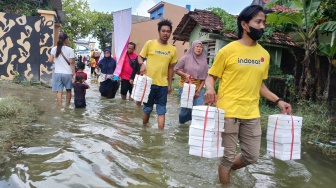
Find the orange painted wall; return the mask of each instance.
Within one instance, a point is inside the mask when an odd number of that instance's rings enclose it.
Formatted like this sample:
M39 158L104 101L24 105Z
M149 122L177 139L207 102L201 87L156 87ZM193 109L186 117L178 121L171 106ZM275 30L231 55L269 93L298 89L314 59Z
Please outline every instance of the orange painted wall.
M158 34L158 28L157 23L160 22L160 19L155 20L151 20L143 22L137 23L132 24L131 38L129 39L137 45L136 50L137 53L140 53L141 50L146 41L154 39L158 39L159 35ZM171 20L173 24L173 30L172 32L174 31L184 15L188 13L188 9L178 6L167 3L165 3L164 8L164 18L167 19ZM178 58L179 58L184 54L184 50L189 48L189 44L187 41L183 46L183 42L177 41L174 43L175 47L176 45ZM172 33L169 42L170 44L174 44L172 39L173 38Z

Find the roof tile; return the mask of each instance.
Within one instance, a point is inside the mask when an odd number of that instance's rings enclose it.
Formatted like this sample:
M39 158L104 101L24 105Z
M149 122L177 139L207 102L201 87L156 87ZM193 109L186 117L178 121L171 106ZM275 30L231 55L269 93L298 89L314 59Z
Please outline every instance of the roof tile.
M190 11L184 15L177 27L173 33L173 39L181 41L189 41L190 35L193 30L197 24L200 25L202 31L206 32L213 33L221 34L228 38L234 39L238 38L236 34L231 32L226 32L222 33L224 26L222 22L221 17L207 10L201 10L195 9L195 11ZM272 37L264 41L273 44L278 44L292 46L298 46L298 44L292 40L290 36L280 32L274 32Z

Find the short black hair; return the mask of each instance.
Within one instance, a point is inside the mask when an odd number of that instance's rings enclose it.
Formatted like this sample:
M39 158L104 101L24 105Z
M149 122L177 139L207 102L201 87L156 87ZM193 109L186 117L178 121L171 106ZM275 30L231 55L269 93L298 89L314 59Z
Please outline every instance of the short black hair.
M78 74L77 74L75 78L76 78L76 82L81 82L84 78L84 76L80 73Z
M78 62L77 64L77 68L80 69L84 70L85 68L85 64L82 62Z
M172 32L172 22L171 21L167 19L164 19L158 23L158 31L160 31L162 27L163 26L168 26Z
M262 6L258 5L251 5L249 6L248 6L242 10L237 19L238 33L238 39L241 39L243 34L243 29L241 25L241 22L244 21L247 23L255 16L260 12L264 12L264 10Z
M133 42L129 42L129 45L133 45L135 50L136 47L136 44Z

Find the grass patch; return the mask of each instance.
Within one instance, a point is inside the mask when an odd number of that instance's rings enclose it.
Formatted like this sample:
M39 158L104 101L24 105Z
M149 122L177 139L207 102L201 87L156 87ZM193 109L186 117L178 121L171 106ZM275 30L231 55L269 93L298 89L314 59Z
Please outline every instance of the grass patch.
M13 123L17 124L33 122L37 120L38 115L38 111L36 107L31 103L26 102L22 101L17 98L13 97L9 97L5 96L0 99L0 125L4 125L10 122L11 124Z
M36 121L38 118L39 110L31 103L23 101L18 98L6 96L0 96L0 136L1 134L0 141L0 165L4 165L6 162L6 158L5 153L13 146L23 146L28 145L34 140L30 139L36 135L37 128L26 124Z
M327 103L322 101L318 102L304 101L298 101L296 108L296 115L303 117L302 138L307 141L314 140L319 141L323 143L326 143L335 137L336 129L336 122L330 118L331 107Z

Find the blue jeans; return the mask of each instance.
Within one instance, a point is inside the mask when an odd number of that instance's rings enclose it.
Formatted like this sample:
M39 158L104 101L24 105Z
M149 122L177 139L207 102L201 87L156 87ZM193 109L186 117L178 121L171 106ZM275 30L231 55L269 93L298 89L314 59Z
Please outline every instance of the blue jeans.
M151 89L150 94L149 94L147 103L142 103L144 104L143 111L145 114L149 114L151 113L153 109L153 105L156 104L156 111L158 115L162 115L166 113L166 107L168 91L168 86L163 86L151 85Z
M183 124L184 123L191 120L192 118L192 109L186 108L181 107L180 109L179 118L179 123ZM198 97L193 100L193 106L198 106L203 104L204 102L204 89L202 88ZM179 100L181 100L181 96L183 89L182 87L179 88L179 92L178 94Z

